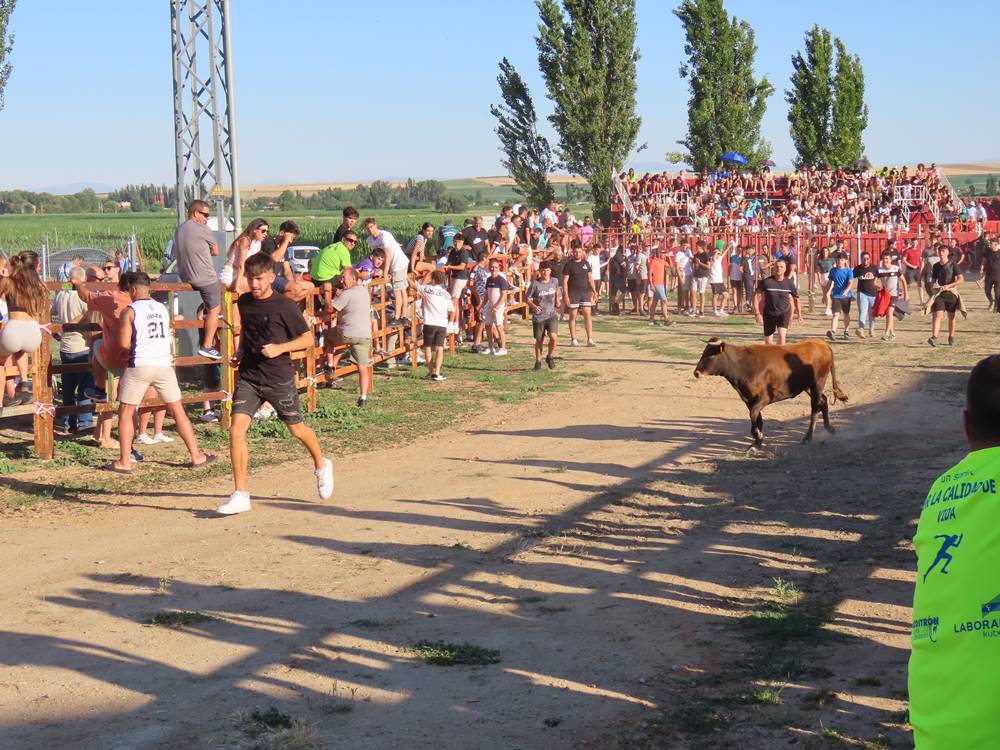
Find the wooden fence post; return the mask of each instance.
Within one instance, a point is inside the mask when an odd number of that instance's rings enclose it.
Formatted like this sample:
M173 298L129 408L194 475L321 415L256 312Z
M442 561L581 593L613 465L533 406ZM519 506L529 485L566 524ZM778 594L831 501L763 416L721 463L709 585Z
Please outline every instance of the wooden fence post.
M234 337L232 309L233 305L232 293L227 289L223 295L222 315L223 319L220 331L221 377L222 387L228 398L220 404L219 424L221 430L228 431L231 424L231 401L235 388L235 372L230 363L231 358L234 354Z
M311 293L306 297L306 318L314 323L310 326L311 341L306 353L307 403L307 412L312 413L316 410L317 397L315 380L316 372L316 347L315 340L318 323L315 319L315 295Z
M42 459L51 460L54 454L54 406L52 402L52 389L49 381L50 345L51 338L49 332L43 327L41 345L33 357L33 396L36 403L36 412L33 422L35 451ZM43 326L51 321L49 305L45 304L39 321Z

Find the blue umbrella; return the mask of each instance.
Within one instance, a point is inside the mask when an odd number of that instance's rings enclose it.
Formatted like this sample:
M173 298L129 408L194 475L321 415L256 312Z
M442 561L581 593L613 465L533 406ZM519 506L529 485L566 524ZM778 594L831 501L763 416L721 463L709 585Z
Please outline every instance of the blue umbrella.
M744 155L734 152L726 152L721 156L721 160L735 163L741 165L745 165L748 163L748 159Z

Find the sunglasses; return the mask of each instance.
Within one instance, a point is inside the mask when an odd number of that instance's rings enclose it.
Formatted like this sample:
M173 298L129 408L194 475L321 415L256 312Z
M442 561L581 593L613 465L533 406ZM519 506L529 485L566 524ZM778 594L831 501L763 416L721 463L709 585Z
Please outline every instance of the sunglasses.
M210 212L200 211L196 212L207 219L211 216Z
M356 238L344 238L343 241L344 243L355 244L356 244L357 240Z
M108 271L114 270L115 266L109 265L103 267L103 270Z

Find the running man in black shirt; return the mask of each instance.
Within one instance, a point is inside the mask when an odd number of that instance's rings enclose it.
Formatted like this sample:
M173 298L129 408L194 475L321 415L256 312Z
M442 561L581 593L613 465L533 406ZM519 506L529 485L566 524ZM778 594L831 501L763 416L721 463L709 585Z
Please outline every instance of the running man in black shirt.
M271 289L275 277L272 258L263 252L246 259L244 268L251 291L240 296L237 302L240 314L241 330L237 351L230 364L239 369L239 379L232 398L232 422L230 430L230 447L235 489L228 501L218 508L217 512L226 515L249 511L251 506L247 484L248 452L246 434L254 413L264 401L271 403L291 434L305 446L313 459L319 497L325 500L332 495L334 482L332 461L324 457L316 435L303 421L295 379L295 371L288 353L306 349L314 345L313 335L296 303Z
M948 344L953 346L956 327L955 313L961 309L961 301L955 290L965 280L957 265L951 258L951 248L943 244L939 250L939 260L933 267L931 273L931 281L934 293L932 307L932 334L928 341L931 346L937 346L938 336L943 315L947 312L948 316Z
M762 279L752 301L758 324L763 324L764 339L767 344L773 344L773 334L777 332L779 345L784 345L794 305L798 321L803 323L803 318L796 285L786 274L788 263L784 258L779 258L773 263L773 276ZM763 312L759 306L759 296L764 298Z
M571 244L571 257L562 269L562 281L563 295L569 306L569 326L572 346L577 346L576 329L577 313L582 309L584 318L588 347L595 346L592 329L592 307L597 301L596 290L589 262L585 258L583 247L580 239L574 239Z

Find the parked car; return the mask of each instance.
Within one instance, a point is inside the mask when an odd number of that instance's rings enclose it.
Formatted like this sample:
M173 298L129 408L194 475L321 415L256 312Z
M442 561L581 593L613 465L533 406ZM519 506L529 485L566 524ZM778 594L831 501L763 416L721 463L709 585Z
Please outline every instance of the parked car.
M308 276L310 264L312 260L319 252L320 248L316 246L304 245L293 245L288 248L288 254L289 262L294 272L302 276Z

